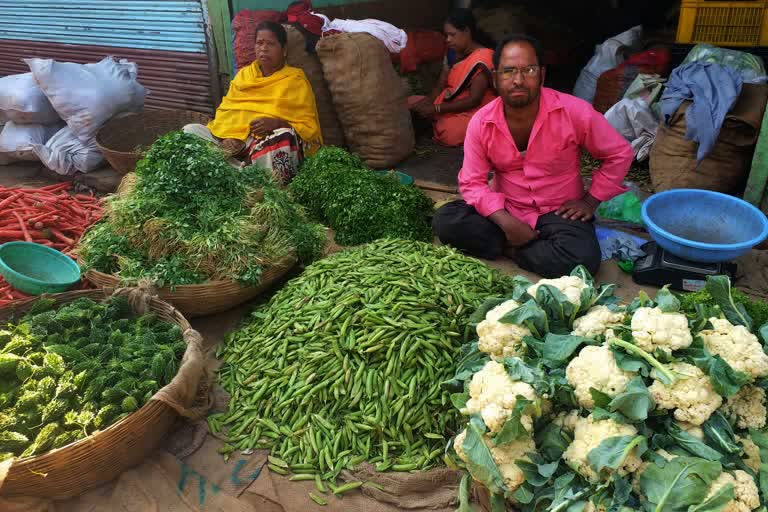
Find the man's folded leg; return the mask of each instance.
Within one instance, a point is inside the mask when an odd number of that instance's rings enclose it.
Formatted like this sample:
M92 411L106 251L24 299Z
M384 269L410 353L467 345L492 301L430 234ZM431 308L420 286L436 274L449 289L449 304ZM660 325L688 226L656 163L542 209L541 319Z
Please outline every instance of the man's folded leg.
M506 244L506 239L502 230L493 222L479 214L474 208L462 200L457 200L443 206L436 211L433 220L433 230L442 243L453 246L463 252L476 257L486 259L495 259L501 256Z
M554 278L569 274L577 265L584 265L594 276L597 272L601 262L601 251L597 240L593 223L565 219L553 213L539 217L536 228L540 234L539 238L531 243L515 251L514 259L523 268L548 278Z

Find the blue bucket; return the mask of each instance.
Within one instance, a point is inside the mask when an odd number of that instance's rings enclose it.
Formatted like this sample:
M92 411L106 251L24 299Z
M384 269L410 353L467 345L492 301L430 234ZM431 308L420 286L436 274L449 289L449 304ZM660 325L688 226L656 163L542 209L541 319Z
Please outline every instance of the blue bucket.
M732 260L748 252L754 247L768 238L768 217L758 209L745 201L732 196L712 191L692 189L675 189L655 194L645 201L642 208L642 218L652 238L663 248L674 255L695 262L714 263Z

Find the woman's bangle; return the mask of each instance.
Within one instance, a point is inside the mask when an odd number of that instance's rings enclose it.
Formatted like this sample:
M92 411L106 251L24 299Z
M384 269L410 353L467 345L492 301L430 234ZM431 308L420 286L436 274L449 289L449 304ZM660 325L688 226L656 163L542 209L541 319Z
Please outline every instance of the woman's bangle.
M441 111L441 106L440 104L436 104L434 105L435 109L435 112L439 114Z

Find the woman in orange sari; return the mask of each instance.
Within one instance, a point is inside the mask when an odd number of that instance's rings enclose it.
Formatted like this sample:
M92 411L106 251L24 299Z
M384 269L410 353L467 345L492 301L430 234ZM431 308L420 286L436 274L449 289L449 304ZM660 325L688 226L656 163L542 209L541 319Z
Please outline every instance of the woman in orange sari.
M457 9L443 25L448 48L454 52L458 60L454 63L446 63L437 85L429 96L414 96L408 99L411 110L422 117L432 120L435 141L444 146L463 146L468 124L474 113L496 96L492 83L493 61L493 40L477 27L476 21L470 9Z

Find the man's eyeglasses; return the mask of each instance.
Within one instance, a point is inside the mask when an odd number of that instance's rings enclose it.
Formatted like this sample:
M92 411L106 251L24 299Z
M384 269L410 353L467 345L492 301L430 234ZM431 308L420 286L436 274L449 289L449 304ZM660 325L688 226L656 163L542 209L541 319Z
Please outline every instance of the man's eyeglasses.
M511 79L519 75L520 75L524 78L530 78L536 76L540 68L540 65L532 65L519 68L515 67L503 68L496 71L496 73L500 78L505 79Z

